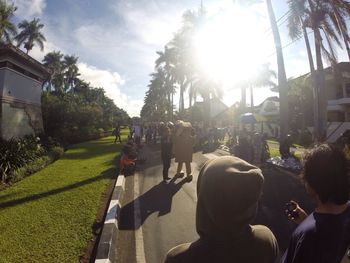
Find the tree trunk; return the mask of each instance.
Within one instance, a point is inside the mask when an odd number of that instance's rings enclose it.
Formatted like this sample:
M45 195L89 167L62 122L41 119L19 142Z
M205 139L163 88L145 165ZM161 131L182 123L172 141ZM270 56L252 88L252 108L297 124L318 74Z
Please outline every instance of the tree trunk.
M289 129L288 126L288 103L287 92L288 86L285 69L281 42L277 24L271 1L272 0L266 0L267 7L275 44L276 54L277 54L278 76L279 95L280 103L280 139L283 140L285 139Z
M245 86L241 88L241 107L244 111L246 107L246 88Z
M172 91L171 98L171 120L174 121L174 94Z
M313 98L314 98L313 102L314 120L313 119L314 127L314 139L318 138L319 130L318 126L319 118L319 95L317 83L316 77L317 78L315 71L314 63L309 40L306 30L305 25L304 27L303 22L302 20L302 25L304 38L307 51L310 69L310 80L313 92ZM305 129L305 116L303 116L303 123L304 121L303 127L304 125L303 130Z
M315 72L315 80L316 94L315 98L317 105L318 110L314 119L317 120L317 125L315 125L315 137L318 142L320 142L324 140L326 136L327 109L326 93L325 88L325 77L323 67L322 57L321 50L321 44L322 40L320 32L318 28L314 28L315 45L316 59L317 70Z
M184 109L184 91L183 84L181 84L180 89L179 105L179 112L182 112Z
M251 113L253 114L254 107L254 103L253 90L253 86L254 85L250 84L250 101ZM255 125L252 121L251 126L251 131L254 132L255 130Z
M193 95L193 85L191 80L189 90L189 107L190 109L192 105Z
M315 70L314 65L311 49L311 48L308 36L306 30L305 25L304 27L303 22L302 20L302 24L303 34L304 38L307 51L309 63L310 69L311 74L314 73Z

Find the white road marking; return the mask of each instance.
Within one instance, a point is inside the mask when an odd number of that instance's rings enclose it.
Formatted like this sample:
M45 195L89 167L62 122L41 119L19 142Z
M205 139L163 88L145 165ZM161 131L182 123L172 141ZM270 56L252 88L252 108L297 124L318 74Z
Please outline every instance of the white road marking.
M108 259L99 259L95 260L95 263L110 263L112 262Z
M134 175L134 216L135 232L135 236L136 258L136 262L139 263L146 263L144 245L144 241L142 228L141 221L141 216L140 203L138 198L140 193L139 186L138 174L136 172Z

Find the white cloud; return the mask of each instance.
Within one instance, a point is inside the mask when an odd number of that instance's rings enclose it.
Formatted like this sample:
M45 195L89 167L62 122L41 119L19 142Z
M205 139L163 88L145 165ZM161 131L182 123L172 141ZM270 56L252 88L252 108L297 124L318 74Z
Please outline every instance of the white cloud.
M136 100L131 98L125 94L121 92L120 87L126 83L119 73L106 70L99 69L93 66L89 65L85 63L79 63L78 65L81 76L85 81L90 82L91 85L95 87L102 87L105 91L107 96L112 99L118 107L123 109L128 112L129 116L139 116L140 111L143 104L143 100Z
M64 50L59 48L54 44L51 42L48 41L44 42L44 49L42 52L38 46L34 46L32 50L29 53L29 55L40 62L42 62L43 59L46 54L53 51L60 51L64 54ZM27 51L22 48L24 47L21 47L25 52Z
M14 0L10 2L14 2L17 7L16 16L20 18L21 19L30 19L36 16L41 16L46 6L46 1L44 0Z

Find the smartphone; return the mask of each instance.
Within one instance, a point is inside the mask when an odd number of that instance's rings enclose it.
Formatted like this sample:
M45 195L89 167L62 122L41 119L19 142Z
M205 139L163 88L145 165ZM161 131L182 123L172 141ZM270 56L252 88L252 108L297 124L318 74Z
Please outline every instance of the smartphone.
M294 218L298 218L299 217L298 213L294 211L297 207L297 205L296 204L291 202L287 202L285 205L287 215L289 215Z

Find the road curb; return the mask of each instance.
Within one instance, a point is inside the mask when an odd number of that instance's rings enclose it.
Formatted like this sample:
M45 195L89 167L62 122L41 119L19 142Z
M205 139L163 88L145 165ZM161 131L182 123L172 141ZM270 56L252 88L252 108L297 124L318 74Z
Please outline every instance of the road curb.
M106 215L101 235L95 259L95 263L111 263L115 262L115 250L118 231L118 222L120 217L121 205L121 198L123 194L124 190L125 182L125 175L119 175L115 184L112 195Z

